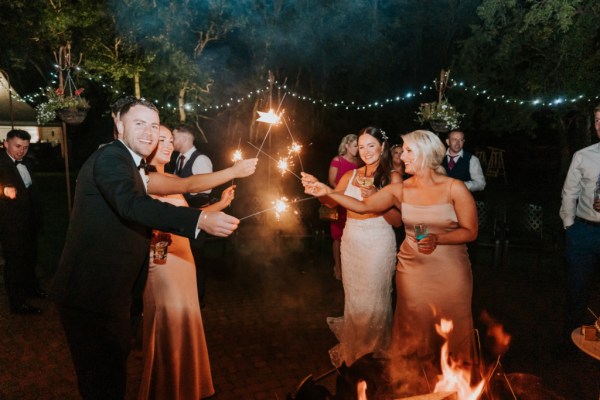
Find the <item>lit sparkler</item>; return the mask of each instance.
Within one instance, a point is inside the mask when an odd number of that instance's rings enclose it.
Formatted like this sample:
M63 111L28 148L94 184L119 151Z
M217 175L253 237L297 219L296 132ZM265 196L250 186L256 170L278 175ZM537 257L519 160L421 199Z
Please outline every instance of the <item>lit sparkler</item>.
M288 149L288 154L294 154L299 155L300 151L301 151L302 145L299 144L295 142L293 142L291 146Z
M289 204L293 204L303 202L309 200L316 199L316 197L309 197L297 200L294 200L289 203L287 197L283 197L280 199L272 202L274 206L264 210L259 211L244 217L238 219L241 221L272 210L275 210L277 219L279 220L281 213L287 210Z
M262 153L268 157L272 160L277 163L278 167L282 170L282 174L286 171L291 173L293 175L298 179L301 180L301 178L296 174L290 170L289 169L289 160L282 159L278 160L274 159L274 158L264 151L260 149L258 149L258 154ZM252 147L256 148L258 147L254 146L251 142L248 142ZM285 167L284 165L285 162Z
M241 150L240 151L239 149L235 151L232 158L232 160L235 164L235 162L243 160L243 158Z
M280 115L276 114L272 109L267 112L256 111L259 114L259 118L255 121L260 122L264 122L273 125L277 124L281 122L281 115L283 112Z
M289 200L285 197L283 197L273 202L274 206L275 213L277 220L280 220L281 214L285 212L287 210L288 206L287 201Z

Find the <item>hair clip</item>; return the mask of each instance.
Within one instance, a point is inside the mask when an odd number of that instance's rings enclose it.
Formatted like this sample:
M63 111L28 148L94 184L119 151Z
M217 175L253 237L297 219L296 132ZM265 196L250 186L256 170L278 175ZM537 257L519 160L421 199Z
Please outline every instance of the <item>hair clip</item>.
M383 139L386 140L388 140L388 138L384 130L380 129L381 134Z

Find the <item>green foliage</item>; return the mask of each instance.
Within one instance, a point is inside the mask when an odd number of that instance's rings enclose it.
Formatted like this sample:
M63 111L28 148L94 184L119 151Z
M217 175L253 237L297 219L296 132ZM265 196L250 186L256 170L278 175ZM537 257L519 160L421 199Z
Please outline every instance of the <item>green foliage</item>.
M64 94L62 91L48 87L44 93L46 101L41 103L36 106L37 118L37 122L42 125L54 120L56 117L56 111L63 109L71 109L86 110L90 108L89 102L84 98L80 96L83 90L84 89L79 89L72 94L68 95Z

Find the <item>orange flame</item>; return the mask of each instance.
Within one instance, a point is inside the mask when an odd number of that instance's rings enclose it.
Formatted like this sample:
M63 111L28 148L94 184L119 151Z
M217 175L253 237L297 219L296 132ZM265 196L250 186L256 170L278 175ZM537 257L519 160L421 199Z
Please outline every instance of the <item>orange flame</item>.
M366 393L367 389L367 385L366 381L362 380L359 380L357 384L357 400L367 400L367 395Z
M448 341L448 334L453 328L453 322L449 320L441 319L441 323L436 325L436 332L441 336L447 340L442 347L441 352L441 366L442 374L434 389L434 393L439 392L456 392L458 400L477 400L481 394L485 384L485 380L480 381L477 385L471 387L470 378L471 372L470 368L465 368L460 366L453 360L449 358Z
M493 340L491 351L496 356L505 354L508 351L511 340L511 335L507 333L504 329L503 325L494 318L485 310L480 313L480 319L487 328L486 332L486 336Z

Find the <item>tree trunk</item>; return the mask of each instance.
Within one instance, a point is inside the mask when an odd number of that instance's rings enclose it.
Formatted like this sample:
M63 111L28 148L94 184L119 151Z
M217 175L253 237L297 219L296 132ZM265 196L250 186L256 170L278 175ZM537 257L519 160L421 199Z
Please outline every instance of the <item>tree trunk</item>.
M141 98L140 79L140 72L138 71L137 70L134 74L134 87L135 97L139 99Z
M178 103L179 117L179 121L183 123L186 121L185 102L185 97L187 81L182 84L182 85L179 90L178 95Z

